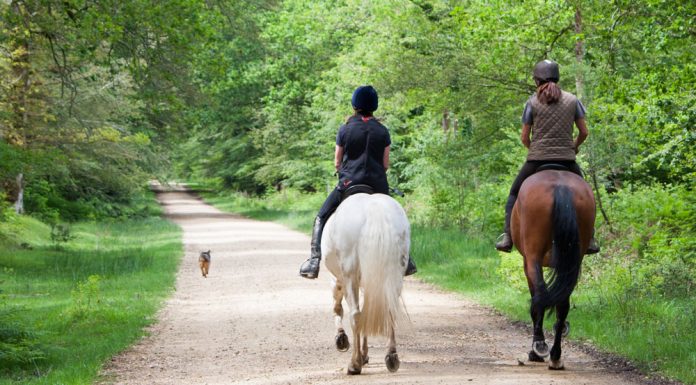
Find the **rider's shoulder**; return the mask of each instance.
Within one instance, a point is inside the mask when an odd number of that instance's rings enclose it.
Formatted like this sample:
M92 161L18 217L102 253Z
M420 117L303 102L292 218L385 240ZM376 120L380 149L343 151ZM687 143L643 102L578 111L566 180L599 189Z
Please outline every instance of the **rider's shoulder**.
M571 101L573 101L578 100L577 96L573 94L570 92L563 90L561 90L561 92L562 98L566 98Z

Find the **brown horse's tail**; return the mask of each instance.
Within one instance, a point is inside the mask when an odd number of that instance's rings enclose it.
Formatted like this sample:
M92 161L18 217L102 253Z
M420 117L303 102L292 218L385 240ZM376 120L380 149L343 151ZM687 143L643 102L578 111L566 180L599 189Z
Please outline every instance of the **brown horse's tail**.
M557 185L554 189L554 200L552 214L552 224L553 240L551 256L552 273L549 279L547 291L542 294L539 300L544 309L548 309L552 312L557 304L561 303L569 298L579 279L582 257L576 211L573 201L573 193L567 185Z

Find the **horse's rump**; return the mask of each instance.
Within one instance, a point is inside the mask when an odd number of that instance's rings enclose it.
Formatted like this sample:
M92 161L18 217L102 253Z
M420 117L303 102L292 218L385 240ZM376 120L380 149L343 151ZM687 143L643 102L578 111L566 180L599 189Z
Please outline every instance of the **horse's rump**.
M333 275L342 279L358 279L363 292L363 300L360 328L365 335L385 335L400 321L405 318L405 311L400 297L405 269L410 247L410 226L403 208L392 198L383 194L355 194L344 200L327 223L322 241L322 249L324 253L326 265Z
M513 242L522 254L526 255L540 249L551 250L553 230L553 215L555 196L559 194L557 187L564 186L569 190L562 196L567 196L570 207L564 207L569 215L571 209L577 216L577 220L581 250L585 250L591 238L595 215L595 209L594 196L590 187L582 178L571 172L551 170L546 170L537 173L527 178L521 187L511 216L511 230ZM550 252L544 260L544 266L550 266Z

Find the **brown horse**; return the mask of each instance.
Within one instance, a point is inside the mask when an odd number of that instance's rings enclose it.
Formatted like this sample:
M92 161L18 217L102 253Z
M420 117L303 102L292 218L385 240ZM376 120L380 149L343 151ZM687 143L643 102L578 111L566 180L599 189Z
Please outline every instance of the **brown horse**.
M545 311L556 312L557 321L554 327L554 342L550 352L549 369L563 369L561 358L561 339L568 331L569 324L565 321L570 308L569 298L578 281L583 256L589 244L593 230L595 214L595 203L591 188L581 177L571 172L556 170L543 170L527 178L521 187L511 216L511 229L513 241L524 258L524 269L531 296L531 315L534 331L532 349L529 353L529 360L543 362L549 351L543 331L543 320ZM553 269L548 285L544 280L542 266Z

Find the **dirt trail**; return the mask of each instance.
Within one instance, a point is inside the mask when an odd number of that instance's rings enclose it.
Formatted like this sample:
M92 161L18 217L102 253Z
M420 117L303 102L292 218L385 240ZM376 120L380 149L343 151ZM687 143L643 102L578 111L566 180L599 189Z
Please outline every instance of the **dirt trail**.
M298 277L298 267L308 254L309 237L274 223L260 222L222 213L186 192L165 192L157 195L169 217L184 229L185 254L177 279L176 290L166 303L148 337L112 360L103 371L103 384L342 384L346 383L395 384L513 384L517 385L566 384L621 385L642 383L638 375L602 366L597 360L564 343L565 371L549 371L545 364L517 363L527 355L531 342L529 333L487 309L459 296L443 292L410 277L405 281L404 298L413 324L405 330L397 330L397 349L402 362L398 373L389 373L384 365L385 338L370 339L370 362L359 376L348 377L345 373L350 354L335 350L329 275L323 265L319 280L309 280ZM197 265L198 252L209 249L213 252L209 278L202 278Z

